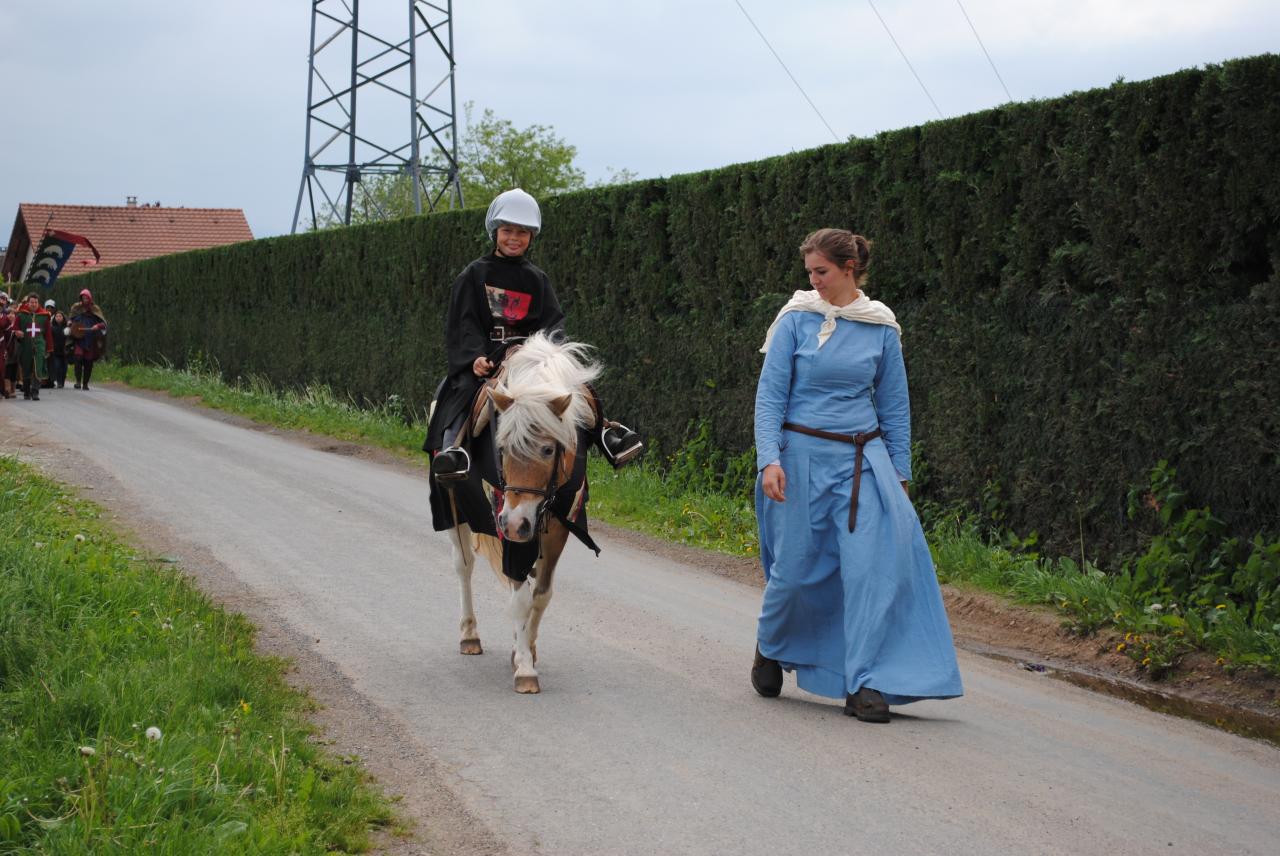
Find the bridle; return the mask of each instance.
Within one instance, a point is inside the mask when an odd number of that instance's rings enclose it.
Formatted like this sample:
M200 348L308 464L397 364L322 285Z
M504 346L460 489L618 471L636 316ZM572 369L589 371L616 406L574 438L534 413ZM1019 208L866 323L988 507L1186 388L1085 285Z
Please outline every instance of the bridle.
M540 496L535 515L535 531L546 533L549 528L552 506L557 492L562 485L557 483L557 477L563 466L563 458L566 448L557 440L551 468L546 487L512 486L505 482L502 450L497 441L497 421L499 417L495 407L490 428L490 434L496 466L497 490L501 492L504 498L511 493L522 493ZM496 528L500 534L503 528L497 523L498 510L496 500L493 506Z

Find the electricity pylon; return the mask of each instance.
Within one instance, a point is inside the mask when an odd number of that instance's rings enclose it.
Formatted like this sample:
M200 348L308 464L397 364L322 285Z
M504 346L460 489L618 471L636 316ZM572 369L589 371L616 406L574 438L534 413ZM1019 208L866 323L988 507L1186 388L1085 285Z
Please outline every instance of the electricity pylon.
M411 179L415 213L441 206L462 206L457 157L457 120L451 0L407 0L407 31L387 17L362 21L360 0L312 0L305 153L292 230L297 233L305 196L310 212L310 229L338 223L349 225L356 199L380 212L380 201L362 189L365 176L403 175ZM386 16L389 3L366 4L366 12ZM332 33L317 43L317 31L328 32Z

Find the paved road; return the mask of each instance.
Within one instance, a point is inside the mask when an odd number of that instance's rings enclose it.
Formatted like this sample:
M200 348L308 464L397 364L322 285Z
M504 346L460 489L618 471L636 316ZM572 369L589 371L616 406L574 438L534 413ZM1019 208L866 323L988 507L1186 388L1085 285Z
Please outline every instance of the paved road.
M543 695L528 697L512 693L501 592L477 568L477 608L488 653L481 658L458 656L456 591L446 537L428 531L424 479L393 467L327 453L272 434L235 427L192 409L105 387L88 394L55 390L38 403L0 402L0 433L36 431L55 444L77 447L103 467L148 519L207 549L294 630L320 640L315 647L371 704L403 721L463 804L517 854L1100 853L1274 854L1280 846L1280 750L1084 691L999 662L962 653L965 698L909 706L888 727L856 723L828 702L787 689L780 701L758 699L746 683L759 591L605 538L600 559L576 543L567 548L539 645Z

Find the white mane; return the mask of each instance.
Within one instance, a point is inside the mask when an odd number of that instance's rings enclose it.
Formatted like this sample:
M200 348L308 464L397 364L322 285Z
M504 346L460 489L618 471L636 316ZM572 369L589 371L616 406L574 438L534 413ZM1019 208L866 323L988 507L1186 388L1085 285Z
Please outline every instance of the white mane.
M545 333L539 332L528 338L521 348L504 362L505 375L498 387L499 392L512 398L514 402L499 418L496 440L505 453L519 459L535 459L542 441L549 439L571 449L576 447L576 432L579 427L589 428L594 424L595 414L583 386L599 376L603 367L589 358L589 346L582 343L552 341ZM571 404L558 418L548 404L571 393Z

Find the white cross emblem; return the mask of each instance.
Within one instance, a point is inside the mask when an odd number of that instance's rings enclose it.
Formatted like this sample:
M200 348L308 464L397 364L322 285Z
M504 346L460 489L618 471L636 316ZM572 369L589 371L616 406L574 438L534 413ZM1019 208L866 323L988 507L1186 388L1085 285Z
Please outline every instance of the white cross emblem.
M30 327L26 331L30 336L34 338L41 332L41 328L37 325L35 321L33 320Z

